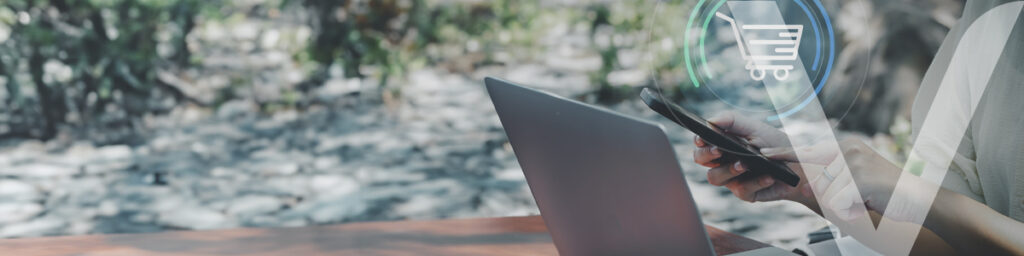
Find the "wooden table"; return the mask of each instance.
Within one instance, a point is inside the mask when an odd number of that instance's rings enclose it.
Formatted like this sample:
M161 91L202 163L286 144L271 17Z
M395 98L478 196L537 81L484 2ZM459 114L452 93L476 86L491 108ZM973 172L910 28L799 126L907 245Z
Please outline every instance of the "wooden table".
M29 256L34 255L278 255L295 256L318 255L557 255L556 250L540 216L523 217L428 221L376 222L291 228L251 228L205 231L182 231L140 234L89 235L83 236L33 238L0 240L0 254ZM708 226L707 230L718 254L729 254L769 246L762 243Z

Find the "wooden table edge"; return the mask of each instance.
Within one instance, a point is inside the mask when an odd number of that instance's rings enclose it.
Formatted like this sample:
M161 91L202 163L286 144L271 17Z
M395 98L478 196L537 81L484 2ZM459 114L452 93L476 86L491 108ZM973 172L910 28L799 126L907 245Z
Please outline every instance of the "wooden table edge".
M423 254L452 255L518 255L557 254L548 234L543 219L539 216L434 220L420 220L389 222L364 222L317 226L274 228L241 228L194 231L172 231L153 233L125 234L98 234L56 237L20 238L0 240L0 251L10 255L201 255L235 254L242 255L416 255L406 253L411 251ZM769 245L707 225L707 232L718 254L729 254L766 247Z

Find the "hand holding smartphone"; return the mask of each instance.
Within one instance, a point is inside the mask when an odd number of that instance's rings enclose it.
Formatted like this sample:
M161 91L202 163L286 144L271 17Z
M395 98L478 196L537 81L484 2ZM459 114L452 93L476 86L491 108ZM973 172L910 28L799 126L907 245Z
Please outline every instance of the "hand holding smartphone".
M745 141L728 134L699 116L675 104L664 101L664 97L646 87L641 93L641 98L649 108L698 135L706 142L723 149L723 156L718 161L723 163L738 160L751 169L738 177L740 179L754 178L766 174L793 187L799 185L800 177L780 161L773 160L761 154L759 150Z

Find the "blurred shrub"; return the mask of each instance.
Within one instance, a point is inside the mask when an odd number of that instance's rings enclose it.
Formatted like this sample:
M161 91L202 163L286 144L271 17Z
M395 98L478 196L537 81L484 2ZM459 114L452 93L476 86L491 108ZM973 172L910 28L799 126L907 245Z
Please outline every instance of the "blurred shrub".
M281 93L288 95L283 105L293 104L337 73L378 82L387 93L400 93L400 87L384 87L401 83L410 70L427 67L444 68L457 73L468 73L483 65L516 65L546 57L560 46L548 39L574 38L550 33L589 33L589 45L574 44L584 56L600 56L600 65L593 69L585 68L595 92L587 98L607 103L632 98L638 87L658 85L677 98L690 87L682 54L684 19L677 14L688 14L696 0L564 1L512 0L267 0L258 4L287 6L304 18L314 33L305 49L289 50L309 73L304 82ZM202 61L190 53L185 40L197 23L248 17L248 10L229 17L217 16L241 3L232 1L172 0L6 0L0 4L0 83L6 87L0 98L0 136L51 138L64 123L75 130L98 130L97 135L119 137L116 133L132 133L144 115L163 113L182 103L203 105L161 80L161 76ZM929 42L944 30L934 29L918 41ZM631 74L630 79L610 80L614 73ZM249 81L231 81L232 86L248 86ZM639 73L652 73L654 79L637 78ZM836 83L847 83L837 71ZM920 15L922 21L929 21L931 17ZM836 70L845 70L841 60ZM901 30L898 35L915 35ZM879 116L873 111L862 116Z
M619 57L621 49L632 49L641 46L647 38L642 32L646 29L645 16L652 6L641 1L622 1L608 4L599 3L591 4L587 9L586 17L590 25L590 42L601 58L601 65L598 70L590 73L590 82L597 88L597 97L598 101L611 102L618 101L625 98L632 98L636 87L642 85L632 85L616 86L610 83L608 77L615 70L623 68Z
M501 32L528 30L533 26L533 15L537 14L539 2L535 0L454 1L400 0L297 0L311 13L310 24L315 34L306 53L300 58L315 61L320 67L307 84L315 86L327 78L327 68L337 64L343 69L346 77L364 77L373 75L378 77L381 85L386 85L389 78L403 76L411 67L438 64L453 56L465 56L480 52L503 40L507 41L497 34ZM484 53L484 57L473 62L485 62L493 56Z
M6 82L5 123L0 133L4 136L33 137L47 139L55 136L59 125L67 123L82 128L105 130L102 134L130 133L139 118L148 113L165 111L178 102L187 101L181 92L157 79L156 70L165 67L188 64L190 56L185 44L185 37L195 25L195 17L209 1L193 0L5 0L0 8L0 26L6 26L11 32L10 38L0 43L0 74Z
M602 63L601 68L590 75L591 84L595 85L596 93L599 101L610 102L635 98L640 87L659 87L672 98L682 98L682 92L693 88L686 74L683 51L685 20L676 14L686 14L696 4L696 0L675 0L653 1L631 0L605 3L594 3L589 6L584 17L591 26L590 38L592 46L601 57ZM639 63L633 68L642 70L653 75L641 84L613 84L609 76L613 72L624 68L621 54L625 50L641 51Z
M654 25L648 17L658 2L641 0L585 3L544 3L534 0L457 1L423 0L292 0L300 3L312 14L309 21L315 35L308 48L299 58L318 62L319 68L301 88L307 88L321 84L328 78L328 68L335 65L342 68L346 77L360 77L375 76L382 86L388 84L389 78L402 77L411 69L427 65L444 66L462 71L471 70L474 66L495 63L508 63L509 59L496 60L498 52L511 53L518 58L529 59L527 52L536 45L541 37L555 24L584 24L589 27L590 46L588 50L601 57L601 67L589 74L599 101L610 102L633 97L636 87L652 84L612 85L607 78L612 72L626 68L621 64L620 53L622 49L645 49L645 44L680 34L667 32L678 28L676 20L664 18ZM643 63L641 69L659 71L659 74L681 73L681 51L673 51L648 63ZM691 88L681 85L684 77L665 76L660 79L672 83L672 88ZM692 1L675 0L664 2L665 8L681 9ZM658 33L646 34L650 25L659 29ZM574 8L575 4L584 8Z
M204 104L189 98L183 92L161 80L162 71L180 70L199 60L191 56L186 39L200 18L223 19L217 9L226 4L221 1L184 0L9 0L0 5L0 29L11 32L9 38L0 39L0 82L5 88L0 116L0 136L49 139L55 136L62 124L77 131L99 131L91 136L98 141L108 140L94 136L108 136L115 141L135 132L143 115L165 112L182 103ZM325 81L332 66L340 67L347 77L373 77L382 85L389 84L389 79L404 76L409 69L431 65L447 66L457 69L471 69L476 65L494 61L490 49L506 44L529 47L540 30L533 22L541 7L538 0L458 1L399 0L281 0L280 5L299 4L309 13L309 23L315 33L306 50L297 55L297 61L315 63L315 71L299 88L304 91Z

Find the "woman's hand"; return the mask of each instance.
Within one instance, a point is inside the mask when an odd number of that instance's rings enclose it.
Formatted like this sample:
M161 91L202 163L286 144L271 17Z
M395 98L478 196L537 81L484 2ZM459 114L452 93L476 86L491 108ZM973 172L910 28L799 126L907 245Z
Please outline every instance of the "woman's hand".
M860 139L847 139L840 143L845 161L833 161L824 168L806 171L809 178L809 182L819 197L819 203L822 208L835 212L837 216L845 220L860 218L866 209L883 214L888 218L901 221L911 220L915 217L909 215L912 209L927 209L929 205L915 205L927 201L922 193L904 193L893 197L893 191L900 176L902 169L883 157ZM905 184L911 186L929 186L929 184L915 177L907 176L908 180ZM896 200L897 204L890 211L886 212L890 200ZM907 191L929 191L926 189L908 189Z
M884 213L892 196L893 190L900 176L902 169L886 159L860 139L846 139L838 144L842 152L844 161L838 161L836 147L825 143L821 143L808 147L802 147L794 150L769 148L762 149L762 153L771 158L796 162L798 152L804 161L797 167L790 166L794 171L798 170L809 185L805 189L813 191L803 191L808 196L814 196L822 210L829 210L844 220L851 220L861 217L868 210ZM897 220L904 220L909 218L907 209L920 206L913 203L926 201L918 194L907 194L898 196L898 211L894 211L885 216ZM919 180L907 181L907 185L920 186L927 186Z
M831 211L846 222L860 217L869 210L882 214L884 218L921 225L926 228L962 254L1001 255L1024 255L1024 236L1019 235L1024 224L966 196L941 188L937 185L913 175L902 175L902 169L884 158L861 140L845 140L840 143L845 161L836 161L823 168L809 168L804 171L815 191L823 211ZM898 193L894 193L898 180L900 187Z
M707 174L709 183L716 186L723 186L731 190L736 197L749 202L760 201L771 201L784 199L800 202L806 205L813 202L813 198L798 165L792 163L788 165L801 176L801 182L796 188L776 181L767 175L745 180L736 179L736 177L748 171L748 167L737 161L721 162L722 154L730 154L714 146L708 144L699 137L695 137L695 143L698 148L694 152L694 159L696 163L711 168ZM769 151L789 147L788 137L781 131L767 124L738 115L732 112L727 112L708 120L713 124L719 127L725 132L745 140L752 145Z
M726 132L746 140L753 146L760 148L761 153L770 158L785 161L789 167L801 177L801 181L796 188L776 181L767 175L747 180L740 180L736 178L751 168L737 161L727 162L717 161L727 153L695 136L697 148L694 152L694 162L711 168L706 175L710 184L729 188L736 197L749 202L762 201L789 200L802 203L813 209L823 208L834 212L840 217L847 220L859 218L865 207L883 214L902 169L880 155L860 139L848 139L838 144L846 161L836 161L839 153L834 144L822 143L794 149L789 146L788 138L779 130L764 123L728 112L708 120ZM912 204L915 200L900 200L901 204ZM907 205L898 207L905 209L918 206Z
M841 217L850 219L860 217L855 214L867 204L868 209L883 212L899 174L900 169L881 156L860 140L852 139L840 143L846 162L836 161L838 153L834 145L830 148L826 142L804 147L791 148L787 136L781 131L762 122L750 119L732 112L727 112L708 120L725 132L746 140L753 146L760 148L761 153L770 158L785 161L789 167L801 177L801 181L796 188L777 182L766 174L755 179L741 180L736 178L751 168L737 161L721 162L723 155L729 153L707 143L697 136L694 142L698 148L694 152L694 162L711 168L707 173L708 182L713 185L727 187L738 198L749 202L762 201L789 200L802 203L813 209L817 209L819 205L834 211ZM818 191L819 201L816 201L814 191ZM846 167L853 171L845 171Z

